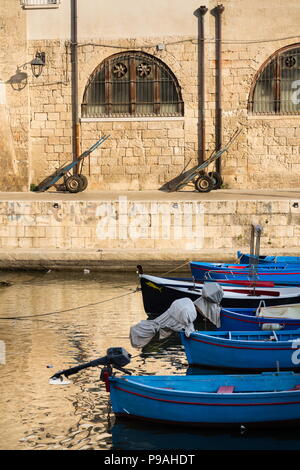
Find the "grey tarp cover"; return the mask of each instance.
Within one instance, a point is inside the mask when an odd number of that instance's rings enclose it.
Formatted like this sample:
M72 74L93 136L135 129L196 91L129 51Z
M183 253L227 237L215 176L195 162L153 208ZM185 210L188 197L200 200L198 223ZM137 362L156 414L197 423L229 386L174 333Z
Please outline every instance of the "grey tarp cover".
M191 299L187 298L183 298L174 301L171 305L168 310L155 319L151 320L143 320L130 328L130 340L133 347L137 348L141 348L147 344L155 335L159 331L159 339L163 339L171 335L174 330L176 332L184 330L187 337L194 331L194 327L193 323L197 316L197 311Z
M224 292L221 286L217 283L205 283L202 290L202 294L194 303L197 309L200 313L217 327L220 328L220 313L221 309L220 304L222 300Z

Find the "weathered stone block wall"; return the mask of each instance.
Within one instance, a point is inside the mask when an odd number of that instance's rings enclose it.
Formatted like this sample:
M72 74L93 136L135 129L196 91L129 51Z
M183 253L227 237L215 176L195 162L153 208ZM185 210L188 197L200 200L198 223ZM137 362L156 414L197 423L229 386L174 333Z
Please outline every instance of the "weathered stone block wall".
M242 188L283 188L300 187L300 175L299 170L300 156L299 151L300 137L299 128L300 116L278 115L265 116L257 115L251 115L248 111L248 103L251 86L257 72L265 61L277 50L290 44L291 40L262 42L257 48L257 44L239 44L223 45L223 109L224 143L226 143L237 127L242 126L243 131L238 140L229 150L222 159L224 181L229 187ZM211 76L214 74L214 64L210 63ZM207 124L213 134L213 122Z
M263 228L263 235L261 239L261 252L275 254L300 253L300 239L299 235L300 217L300 201L249 201L245 200L199 201L160 201L159 206L154 206L154 201L115 200L91 201L66 201L53 198L53 201L24 201L0 202L0 249L5 250L28 250L26 257L30 260L30 250L35 249L41 258L44 252L56 250L58 259L61 251L81 250L88 255L91 251L96 257L101 253L109 252L113 259L164 259L185 259L191 256L200 260L208 257L213 260L229 255L234 258L237 249L249 250L251 224L260 224Z
M89 188L93 190L126 189L156 189L177 175L185 168L194 166L198 160L199 136L199 75L198 38L195 34L196 17L191 7L190 19L193 35L162 36L125 38L112 31L110 38L94 36L89 39L85 30L83 40L79 40L78 55L79 67L79 103L82 99L85 87L92 72L103 60L115 53L131 50L143 51L159 58L173 71L181 87L184 103L184 116L182 120L162 119L150 119L81 121L81 151L87 150L103 133L112 135L93 155L84 170L89 177ZM54 15L62 12L63 3L57 10L36 11L22 10L18 0L4 0L1 4L2 18L2 38L0 50L2 64L0 80L5 81L6 105L0 105L0 138L2 143L1 166L5 170L0 185L1 190L27 190L32 182L36 184L60 165L72 159L71 82L70 44L65 40L69 33L61 34L62 22L56 39L27 40L27 35L37 37L39 32L25 30L34 18L38 29L38 14L45 23L45 14L53 22ZM254 77L260 67L275 51L296 41L292 36L298 26L294 19L295 1L285 11L286 18L279 22L278 13L285 7L277 0L278 10L268 2L262 6L254 1L253 10L258 25L266 25L266 37L262 39L262 33L250 27L254 20L248 16L253 7L243 0L237 5L231 0L224 0L225 10L222 16L224 39L222 46L222 63L223 143L227 142L238 126L243 125L243 133L221 160L225 186L232 188L290 188L300 186L299 116L250 116L247 109L249 94ZM204 17L206 36L205 48L206 128L206 158L214 150L216 129L215 110L216 102L215 18L211 13L215 5L208 1L209 12ZM46 52L46 64L40 77L32 78L29 62L38 50ZM24 89L14 90L11 82L19 68L27 76ZM156 50L159 43L165 44L165 50ZM290 20L288 33L286 23Z
M184 121L147 121L82 123L82 144L84 148L88 148L95 142L90 136L109 134L110 138L90 156L90 167L89 188L92 189L131 190L150 189L157 188L170 179L178 175L183 169L185 160L184 143ZM87 172L89 164L85 167Z
M27 190L28 186L29 148L29 73L28 66L26 66L27 56L26 17L20 7L20 3L16 0L2 0L0 4L0 85L0 164L1 170L0 191L14 191Z
M158 57L169 66L176 76L181 87L185 106L185 114L183 120L159 119L81 120L81 147L83 151L90 147L102 134L112 135L91 157L85 166L85 173L89 175L89 188L93 190L126 189L156 189L179 174L186 166L191 167L198 163L198 131L198 55L196 38L140 38L141 49ZM243 132L222 158L222 170L225 186L236 188L283 188L298 187L300 183L299 162L299 118L295 116L250 116L247 109L250 89L256 72L264 61L278 48L288 44L286 40L264 44L258 50L256 45L231 44L223 46L223 143L227 143L237 128L243 126ZM71 102L69 50L65 43L58 41L33 41L29 50L31 55L37 50L46 50L47 64L42 75L30 89L31 109L31 156L32 182L36 182L64 162L71 160L72 145L71 134ZM215 68L214 49L211 44L207 44L206 73L206 158L215 149ZM81 102L88 79L95 67L111 54L123 50L114 48L96 46L89 44L103 41L92 40L79 46L79 101ZM125 50L135 45L133 40L118 40ZM165 51L156 51L154 44L161 42L169 44Z
M70 71L70 63L69 50L62 41L52 41L37 42L35 41L29 44L28 55L30 57L34 56L37 50L45 52L46 58L46 65L43 70L42 74L31 83L30 94L30 106L31 118L30 133L31 151L30 158L31 166L30 183L37 184L42 179L48 175L65 162L72 162L72 121L71 98Z
M185 116L181 118L154 118L110 120L81 120L81 151L88 149L101 135L110 134L110 138L94 152L85 164L84 173L89 175L89 188L93 190L114 189L152 189L160 187L169 180L181 173L187 164L194 165L197 160L197 51L193 40L177 44L179 38L172 38L171 53L161 52L159 56L173 71L181 84L185 106ZM32 55L38 49L46 52L47 64L39 80L39 86L31 89L31 134L32 152L31 156L32 182L37 182L64 162L72 159L71 100L70 65L70 48L60 41L32 41L29 51ZM80 45L78 53L79 83L79 102L82 101L84 90L90 75L96 66L113 53L123 51L112 48L104 48L88 45ZM148 53L157 54L155 46L149 48L149 43L155 44L162 38L141 39ZM123 47L127 49L132 45L132 41L122 40Z

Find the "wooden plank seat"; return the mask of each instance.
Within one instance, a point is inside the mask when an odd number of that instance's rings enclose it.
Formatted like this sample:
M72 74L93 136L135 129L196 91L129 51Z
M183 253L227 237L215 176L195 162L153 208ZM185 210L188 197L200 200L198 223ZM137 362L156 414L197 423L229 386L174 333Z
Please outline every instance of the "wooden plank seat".
M220 386L217 391L217 393L233 393L234 389L234 386Z

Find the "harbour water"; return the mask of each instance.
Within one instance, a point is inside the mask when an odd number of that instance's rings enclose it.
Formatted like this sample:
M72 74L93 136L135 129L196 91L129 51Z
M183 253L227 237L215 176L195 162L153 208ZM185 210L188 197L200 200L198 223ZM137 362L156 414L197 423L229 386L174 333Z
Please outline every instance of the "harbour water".
M152 450L300 450L300 428L253 430L244 429L228 430L204 429L191 430L183 428L115 420L109 406L109 398L103 383L99 381L99 368L87 369L71 377L70 385L49 385L49 378L56 372L106 355L107 348L114 346L124 347L133 357L128 367L136 374L160 374L219 373L211 370L189 369L183 349L176 334L163 344L155 343L143 354L131 347L129 339L129 327L146 318L143 308L141 293L136 290L139 282L135 273L108 274L92 272L0 272L0 281L10 281L12 285L0 288L0 340L5 346L0 366L0 450Z

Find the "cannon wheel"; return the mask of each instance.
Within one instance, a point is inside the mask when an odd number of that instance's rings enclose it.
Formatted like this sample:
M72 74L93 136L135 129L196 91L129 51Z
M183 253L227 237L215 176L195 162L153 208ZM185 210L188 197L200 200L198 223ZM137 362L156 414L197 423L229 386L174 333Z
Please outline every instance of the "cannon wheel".
M66 179L65 184L66 190L71 193L74 193L81 192L84 184L82 178L78 175L72 175L74 176L70 176Z
M200 192L209 192L213 189L214 185L214 182L212 178L207 175L201 175L194 183L196 190Z

